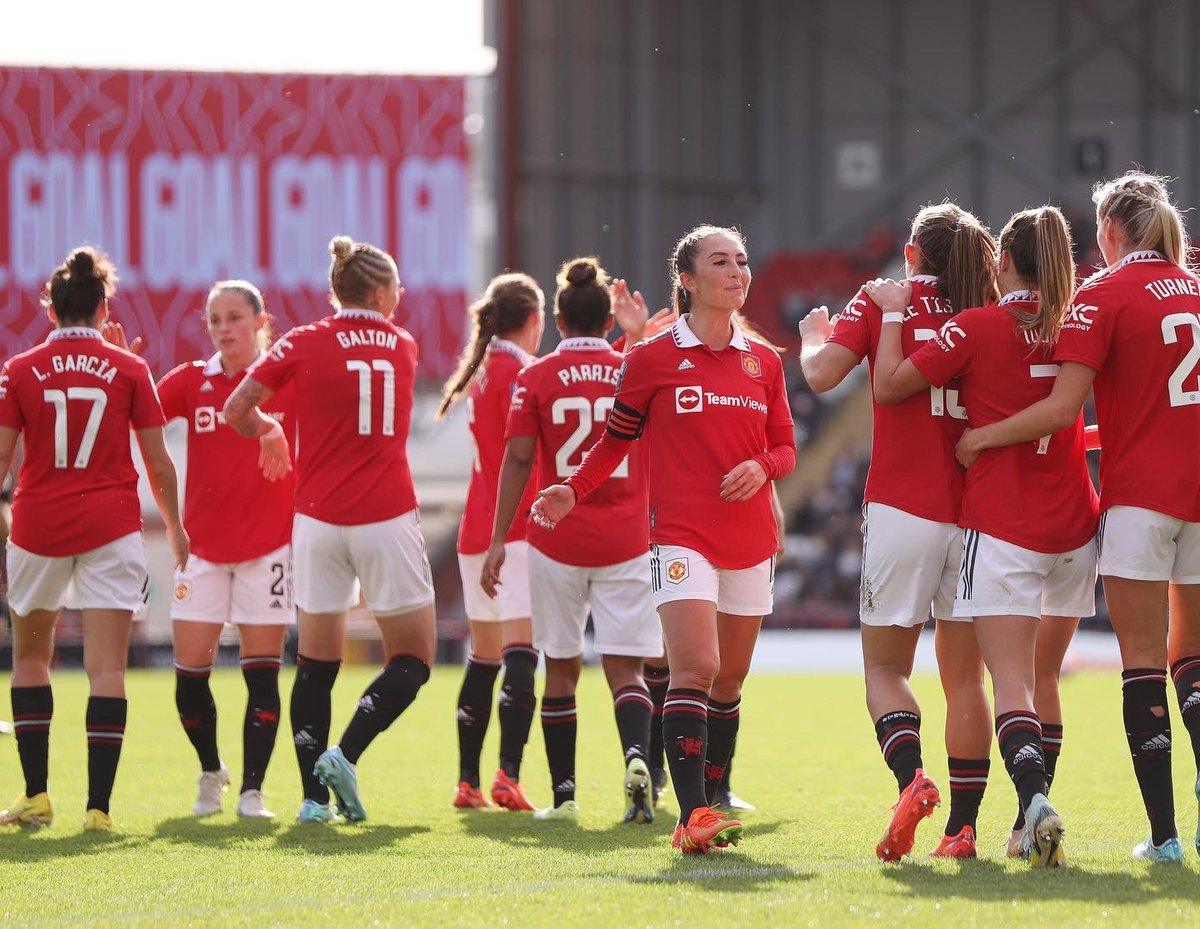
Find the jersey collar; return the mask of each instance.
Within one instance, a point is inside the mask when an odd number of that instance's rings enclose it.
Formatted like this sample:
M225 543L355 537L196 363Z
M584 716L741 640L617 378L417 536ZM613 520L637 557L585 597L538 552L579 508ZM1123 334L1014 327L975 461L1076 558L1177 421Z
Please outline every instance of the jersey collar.
M999 302L997 306L1003 306L1010 303L1017 302L1039 302L1040 296L1037 291L1025 290L1015 290L1004 295Z
M204 377L213 377L225 373L219 352L210 357L203 370ZM260 361L265 354L260 350L246 370L248 370Z
M1130 253L1120 260L1113 270L1119 270L1127 264L1133 262L1154 260L1167 261L1165 255L1155 250L1138 250Z
M102 340L102 336L99 330L90 327L82 326L69 326L56 329L51 332L48 339L50 341L67 338L86 338Z
M373 310L361 308L342 308L335 312L334 319L357 319L380 322L387 322L386 317L381 312Z
M931 286L937 286L939 283L939 279L936 275L914 274L907 278L910 282L919 283Z
M688 322L691 314L683 314L672 327L671 331L677 347L684 348L695 347L704 344L694 333L691 329ZM749 341L736 322L731 319L733 334L730 341L730 345L743 352L747 352L751 350Z
M611 349L611 345L607 340L597 337L570 337L562 339L558 346L558 350L578 350L582 351L591 350L606 350Z
M530 354L515 343L509 340L494 337L488 346L487 352L503 352L511 355L516 358L524 365L534 360L534 356Z

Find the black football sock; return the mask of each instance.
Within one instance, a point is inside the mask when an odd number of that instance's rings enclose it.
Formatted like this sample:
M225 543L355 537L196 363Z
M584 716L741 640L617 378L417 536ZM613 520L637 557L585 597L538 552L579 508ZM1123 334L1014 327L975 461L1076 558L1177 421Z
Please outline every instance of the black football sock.
M1172 677L1175 685L1183 723L1190 737L1196 766L1200 770L1200 655L1182 658L1171 666Z
M389 727L412 703L420 689L429 680L430 668L423 660L406 654L393 657L365 690L359 700L355 712L338 744L347 761L354 765L372 741Z
M1171 768L1171 728L1166 699L1166 671L1158 669L1129 669L1122 672L1123 714L1128 743L1137 779L1151 827L1152 844L1159 845L1177 835L1175 823Z
M640 758L646 762L651 726L652 702L648 689L639 685L630 685L620 688L614 695L614 712L626 766L633 758Z
M1059 756L1061 751L1063 731L1063 725L1042 723L1042 737L1047 788L1047 796L1052 785ZM1019 804L1016 818L1013 826L1014 830L1024 829L1025 824L1024 811Z
M997 740L1007 771L1017 791L1021 807L1027 810L1035 794L1045 794L1048 789L1046 780L1040 721L1033 711L1013 711L997 715L995 724Z
M720 702L709 700L707 717L708 721L708 737L706 750L705 777L705 792L707 804L712 805L725 774L733 749L740 723L740 698L731 702Z
M297 655L296 674L290 701L290 712L293 741L301 777L304 798L322 804L329 803L329 792L314 773L315 764L322 753L327 749L331 716L331 693L340 668L341 661L322 661Z
M471 655L468 659L457 702L457 724L460 762L460 781L466 781L472 788L480 788L480 756L492 712L494 684L502 663L498 660L492 661Z
M706 805L704 772L708 737L708 695L702 691L686 689L673 689L667 692L663 713L663 738L667 762L680 811L679 822L686 825L693 811Z
M567 801L575 799L575 765L577 730L577 718L575 696L553 698L543 696L541 708L541 721L554 798L553 803L555 807Z
M221 761L217 744L217 709L211 691L209 682L212 666L191 667L175 662L175 701L181 723L198 756L203 771L214 772L220 769Z
M529 644L514 644L503 649L504 677L501 687L498 712L501 733L500 742L500 765L505 774L514 781L519 781L521 763L531 727L535 708L535 674L538 661L538 652Z
M109 697L90 697L87 704L86 721L88 748L88 797L86 809L97 809L107 814L123 743L127 714L127 702L125 698Z
M920 737L920 716L908 711L894 711L883 715L875 723L876 734L885 762L894 774L899 790L903 791L913 780L917 769L923 768Z
M282 661L279 656L242 657L240 664L248 695L243 727L243 777L239 793L251 790L261 790L266 770L274 751L281 712L281 702L278 681Z
M47 791L49 730L53 711L53 698L51 685L30 687L11 687L14 729L19 757L25 781L25 796L30 797Z
M662 720L663 706L669 686L669 667L665 664L657 664L647 661L644 665L643 674L652 703L652 708L648 754L648 764L652 772L664 770L665 761L662 731Z
M949 780L951 797L950 811L944 831L944 835L952 837L958 835L966 825L976 831L978 811L986 789L990 766L990 759L964 759L948 757Z
M737 747L737 740L735 736L733 747L729 760L726 765L723 776L717 790L717 796L727 798L732 793L731 782L731 777L734 759Z

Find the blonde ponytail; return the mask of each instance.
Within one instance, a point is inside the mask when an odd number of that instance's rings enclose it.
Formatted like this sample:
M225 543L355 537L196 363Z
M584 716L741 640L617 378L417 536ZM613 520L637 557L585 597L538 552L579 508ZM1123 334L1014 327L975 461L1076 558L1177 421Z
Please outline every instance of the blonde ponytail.
M1190 241L1178 209L1170 200L1167 178L1140 171L1130 171L1118 178L1097 184L1093 191L1093 201L1097 207L1097 218L1101 221L1110 217L1119 224L1131 250L1153 250L1162 252L1167 259L1182 269L1190 271Z

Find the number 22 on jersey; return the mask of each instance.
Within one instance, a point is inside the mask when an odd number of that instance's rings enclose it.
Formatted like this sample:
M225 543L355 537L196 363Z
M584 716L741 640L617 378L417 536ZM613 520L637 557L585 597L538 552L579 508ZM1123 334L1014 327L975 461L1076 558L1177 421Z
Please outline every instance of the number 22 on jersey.
M593 423L605 423L614 405L614 396L599 397L594 402L583 396L567 396L556 399L551 406L551 419L556 426L568 424L568 415L573 414L578 417L576 427L555 454L555 467L557 478L568 478L578 466L569 464L570 459L575 456L592 431ZM612 478L627 478L629 474L628 455L611 474Z

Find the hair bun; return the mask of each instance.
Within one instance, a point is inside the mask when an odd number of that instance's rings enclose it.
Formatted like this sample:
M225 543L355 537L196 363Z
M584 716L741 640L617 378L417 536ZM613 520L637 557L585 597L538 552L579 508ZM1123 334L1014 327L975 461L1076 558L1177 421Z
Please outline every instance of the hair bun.
M354 241L348 236L341 235L333 238L330 243L330 250L335 259L342 261L348 260L354 254Z
M77 280L86 280L95 277L95 263L93 254L89 248L79 248L71 254L66 263L72 279Z
M574 286L581 286L597 281L599 267L598 262L593 258L582 258L574 261L567 270L566 277L567 282Z

